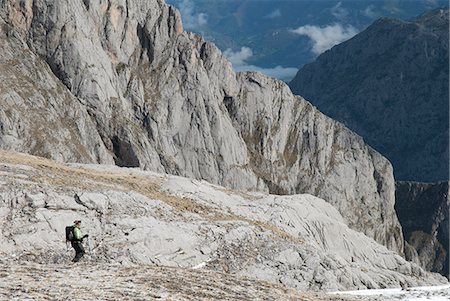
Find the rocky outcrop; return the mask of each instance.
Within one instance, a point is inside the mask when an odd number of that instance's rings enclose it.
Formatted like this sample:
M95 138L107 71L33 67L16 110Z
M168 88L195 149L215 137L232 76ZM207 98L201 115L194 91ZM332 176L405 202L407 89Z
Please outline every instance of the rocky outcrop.
M449 277L449 206L450 202L449 195L449 183L445 182L437 184L433 184L409 182L400 182L396 184L396 203L395 207L402 226L405 239L408 245L405 249L405 254L407 259L418 263L425 269L431 271L440 273Z
M449 180L449 165L442 162L449 162L449 93L449 10L434 10L408 22L387 18L381 18L355 37L335 47L319 56L316 61L303 67L289 85L293 91L309 100L324 113L341 122L360 135L373 147L392 162L396 179L404 181L436 182Z
M258 193L244 193L196 180L152 173L136 169L97 165L65 165L27 155L0 151L0 259L10 265L24 261L45 264L63 264L71 260L74 252L64 244L64 227L76 219L82 219L83 233L89 233L89 241L84 242L89 253L85 260L101 265L119 264L126 266L145 265L202 269L233 274L281 284L301 290L332 290L393 287L445 283L446 279L440 275L428 273L366 236L347 227L342 217L334 207L322 200L310 195L281 196Z
M266 191L277 193L311 193L334 204L352 228L363 232L397 252L403 253L403 237L394 209L394 183L391 164L342 125L324 116L302 98L293 95L285 84L256 73L236 74L217 48L200 37L183 31L178 11L158 0L127 1L123 0L93 1L21 1L2 0L0 14L4 21L3 36L8 40L6 30L40 63L45 62L49 66L41 69L54 72L48 75L48 80L63 83L64 95L68 95L71 105L64 108L71 114L63 115L48 109L46 128L54 129L54 123L69 124L78 136L73 140L61 140L64 135L48 132L53 139L35 138L33 122L21 125L21 135L14 129L3 135L2 148L19 150L67 161L105 163L113 161L120 166L135 167L200 179L237 189ZM13 121L1 116L0 124L15 124L15 120L34 120L27 110L21 110ZM14 94L16 88L8 86L1 93L2 110L7 95ZM16 83L22 86L37 85L33 77L26 77ZM45 152L38 152L30 146L38 141ZM7 135L15 137L14 145L5 140ZM74 152L85 149L83 159ZM27 108L35 104L30 95ZM55 140L60 146L60 151L54 150ZM12 56L7 63L17 58Z

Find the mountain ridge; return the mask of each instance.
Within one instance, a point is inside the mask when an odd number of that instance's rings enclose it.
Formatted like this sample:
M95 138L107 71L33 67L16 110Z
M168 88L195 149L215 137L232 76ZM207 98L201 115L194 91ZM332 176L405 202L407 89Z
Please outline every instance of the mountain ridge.
M383 154L393 163L396 180L427 182L446 181L449 175L448 166L440 163L448 161L448 9L439 9L424 14L413 21L403 21L387 18L379 19L360 34L322 54L315 62L307 65L300 70L290 85L293 91L304 96L326 114L342 122L351 129L363 136L367 143Z

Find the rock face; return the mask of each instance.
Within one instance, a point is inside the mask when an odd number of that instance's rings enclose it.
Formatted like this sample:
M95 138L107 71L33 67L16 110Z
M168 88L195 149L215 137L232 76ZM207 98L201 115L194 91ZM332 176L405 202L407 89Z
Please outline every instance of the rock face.
M0 108L0 145L2 149L16 149L62 161L114 163L113 158L106 148L99 135L95 124L91 119L85 106L55 77L47 63L31 51L10 25L0 19L0 53Z
M290 83L291 90L309 100L328 116L340 121L360 135L373 147L389 159L393 165L396 180L429 182L448 181L449 166L441 162L449 162L448 152L449 138L449 68L449 9L432 11L419 17L415 21L407 22L386 18L380 19L352 39L337 46L319 56L315 62L304 66Z
M405 239L409 245L405 250L406 259L419 263L424 269L431 271L440 273L449 277L449 206L450 202L449 193L449 183L445 182L437 184L433 184L406 182L399 182L396 186L396 203L395 207L402 226Z
M41 89L34 76L21 76L15 85L5 84L0 92L0 139L2 148L23 151L65 161L108 163L201 179L232 188L280 193L310 193L329 201L341 212L349 226L370 236L391 249L403 254L403 237L394 209L394 182L390 162L364 144L363 140L340 124L326 117L302 98L293 95L285 84L256 73L236 74L217 48L200 37L183 31L179 13L159 0L60 1L17 1L1 0L0 5L1 26L4 48L10 54L2 60L4 65L13 65L23 52L28 56L26 70L2 69L3 76L11 82L17 79L15 74L40 73L50 87ZM24 110L15 109L11 96L25 104ZM35 114L43 124L43 133L36 133ZM20 89L34 85L36 89ZM51 87L61 87L60 93Z
M83 233L89 233L90 242L85 241L86 249L90 250L85 259L99 264L146 265L202 269L233 274L281 284L301 290L332 290L393 287L445 283L446 279L440 275L428 273L366 236L349 228L335 208L326 202L311 195L278 196L259 193L243 193L197 180L157 174L143 170L100 165L62 165L46 159L20 154L0 151L0 259L8 264L19 263L23 261L45 264L60 264L70 261L74 251L67 250L64 241L64 227L76 219L82 219Z

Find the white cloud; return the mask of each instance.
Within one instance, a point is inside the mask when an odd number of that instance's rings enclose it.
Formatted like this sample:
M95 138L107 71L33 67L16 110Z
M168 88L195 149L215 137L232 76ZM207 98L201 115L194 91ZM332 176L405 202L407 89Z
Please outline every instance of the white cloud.
M300 35L305 35L309 37L313 42L313 46L312 51L317 55L329 49L335 45L349 39L359 32L353 26L349 25L346 27L340 24L336 24L323 27L311 25L307 25L303 26L291 31Z
M272 19L278 18L282 16L280 9L277 9L273 11L272 12L265 16L265 18Z
M295 76L298 71L298 68L277 66L273 68L264 68L253 65L244 65L234 69L237 71L257 71L262 73L268 76L277 78L281 80L288 81L290 81Z
M253 54L252 50L248 47L242 47L240 51L234 52L230 49L224 50L224 54L233 65L234 66L240 66L246 64L245 61L252 57L254 55Z
M370 4L372 5L369 5L364 9L363 14L364 15L368 17L374 19L372 18L376 18L379 14L375 11L375 9L374 5Z
M203 26L207 24L208 20L208 15L204 13L194 13L194 4L189 0L183 0L178 6L179 9L182 17L183 22L183 26L187 29L196 29Z
M331 14L339 20L343 20L348 16L349 12L348 10L342 7L342 2L338 2L332 9L331 7Z
M398 5L398 1L394 0L390 0L392 1L389 1L383 6L384 10L388 11L391 14L396 14L402 12L401 8Z
M273 68L265 68L249 64L247 61L249 59L253 56L253 51L248 47L242 47L239 51L235 51L235 52L230 49L225 50L224 54L229 60L232 64L234 69L236 72L245 71L257 71L272 77L287 81L292 79L296 74L298 70L297 68L277 66Z

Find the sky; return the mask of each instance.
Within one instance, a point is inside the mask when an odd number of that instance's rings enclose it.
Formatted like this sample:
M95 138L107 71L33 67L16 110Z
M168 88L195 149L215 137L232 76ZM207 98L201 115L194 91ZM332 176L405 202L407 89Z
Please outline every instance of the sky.
M435 0L278 0L167 0L168 3L174 5L180 10L185 30L199 33L216 44L230 61L236 71L258 71L287 81L293 78L297 72L303 65L312 61L322 53L336 45L350 39L370 25L373 21L382 16L393 17L404 19L412 18L427 10L448 5L447 1Z

